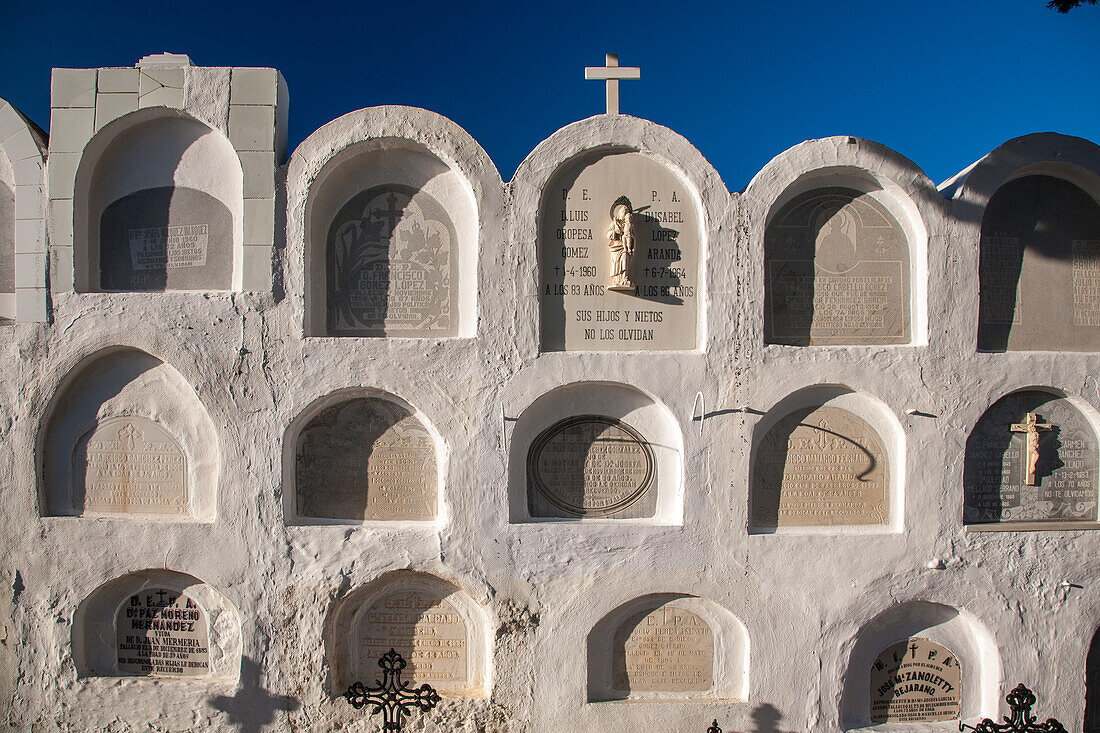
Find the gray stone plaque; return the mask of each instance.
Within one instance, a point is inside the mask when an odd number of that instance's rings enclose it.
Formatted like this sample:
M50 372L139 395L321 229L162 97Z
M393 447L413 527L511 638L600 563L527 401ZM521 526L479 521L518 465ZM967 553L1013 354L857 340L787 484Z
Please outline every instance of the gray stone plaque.
M553 425L540 434L530 447L527 463L529 510L533 517L599 517L632 518L653 516L656 508L656 461L653 451L643 436L630 426L618 420L604 416L587 415L568 418Z
M299 434L296 458L296 479L298 512L301 516L361 520L431 520L436 515L438 476L434 440L422 423L406 409L386 400L374 398L355 398L325 409L311 420Z
M163 677L204 677L210 672L208 623L205 612L193 599L177 591L161 588L144 589L126 599L116 614L117 667L120 674L127 675Z
M0 181L0 293L14 293L15 285L14 279L15 225L15 208L14 191Z
M430 195L407 186L392 184L361 191L339 210L329 229L327 247L327 324L329 336L374 336L421 337L452 336L458 333L457 292L458 252L455 228L445 209Z
M944 646L923 638L911 638L899 641L885 648L873 662L870 672L870 715L872 724L891 723L914 723L958 720L961 713L962 670L959 661L951 651Z
M682 180L666 167L638 153L617 153L587 159L558 175L547 189L540 215L540 275L541 347L543 351L575 351L686 350L696 349L699 300L699 227L695 206ZM635 250L629 273L636 287L631 293L609 290L614 265L608 237L612 206L624 195L632 203Z
M83 505L83 512L104 513L184 515L190 512L186 479L186 458L174 438L156 423L141 417L118 417L102 422L79 442L73 458L74 505Z
M978 348L985 351L1032 350L1100 351L1100 205L1083 190L1064 180L1047 176L1027 176L1006 183L991 197L983 218L980 243Z
M796 345L885 344L909 343L910 337L910 288L909 249L904 230L884 206L868 194L845 188L822 188L802 194L783 207L768 226L765 237L765 332L769 343Z
M224 204L207 193L186 187L163 187L142 190L115 201L104 210L100 222L100 286L105 291L227 290L232 288L233 262L233 217Z
M800 409L780 419L765 436L757 452L753 473L752 523L759 528L787 526L829 526L886 524L889 520L889 474L885 451L877 434L865 421L844 410L826 405Z
M1085 417L1066 399L1042 391L1023 391L1004 396L985 412L968 437L964 465L964 521L968 523L1022 522L1096 521L1098 454L1095 434ZM1034 415L1037 428L1031 437L1026 429L1029 414ZM1028 483L1028 468L1033 468L1033 484ZM1035 442L1034 450L1029 451L1029 441Z
M693 612L671 605L664 605L651 611L638 614L628 620L619 628L613 643L612 687L623 692L701 692L709 690L713 685L714 643L712 631L706 621Z
M356 633L358 645L355 668L358 680L374 680L378 674L378 659L392 648L402 655L408 664L401 679L414 688L427 682L441 692L465 690L471 686L468 649L468 635L465 621L449 600L439 594L421 590L396 590L378 599L372 606L360 612Z

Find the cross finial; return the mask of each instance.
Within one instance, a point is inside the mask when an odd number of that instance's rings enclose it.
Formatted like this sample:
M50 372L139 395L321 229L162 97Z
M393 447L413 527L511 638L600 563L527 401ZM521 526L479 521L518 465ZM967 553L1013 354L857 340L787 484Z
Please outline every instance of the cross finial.
M606 80L606 106L608 115L619 115L619 94L618 84L620 79L640 79L640 67L618 67L618 54L606 54L605 67L585 67L585 80Z

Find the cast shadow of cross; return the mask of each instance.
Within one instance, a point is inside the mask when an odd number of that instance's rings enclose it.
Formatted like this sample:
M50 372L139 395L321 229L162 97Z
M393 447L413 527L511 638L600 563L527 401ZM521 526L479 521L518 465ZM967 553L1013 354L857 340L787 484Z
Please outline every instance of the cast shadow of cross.
M260 669L258 664L246 655L242 657L241 680L236 694L232 697L218 696L209 699L208 704L225 715L238 729L241 733L261 733L265 726L274 722L277 713L294 711L300 707L300 703L292 697L274 694L260 686Z

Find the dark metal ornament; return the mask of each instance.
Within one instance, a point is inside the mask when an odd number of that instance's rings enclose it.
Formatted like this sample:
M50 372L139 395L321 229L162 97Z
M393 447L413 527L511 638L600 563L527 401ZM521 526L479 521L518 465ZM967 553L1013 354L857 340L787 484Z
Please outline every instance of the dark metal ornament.
M424 712L431 710L441 699L437 692L427 683L414 690L408 689L408 683L400 680L401 672L407 665L403 657L392 648L377 661L383 672L382 682L375 681L375 687L366 688L359 682L353 683L343 695L356 710L369 704L375 707L369 712L373 715L380 712L384 713L383 731L398 731L402 728L405 716L417 709Z
M719 727L716 718L711 725L707 729L706 733L723 733L721 728Z
M969 726L960 722L959 731L973 731L977 733L1067 733L1065 729L1060 722L1052 718L1041 724L1036 722L1036 718L1030 710L1036 701L1035 694L1022 684L1018 684L1006 697L1011 711L1011 718L1005 716L1004 723L999 724L988 718L985 719L976 726Z

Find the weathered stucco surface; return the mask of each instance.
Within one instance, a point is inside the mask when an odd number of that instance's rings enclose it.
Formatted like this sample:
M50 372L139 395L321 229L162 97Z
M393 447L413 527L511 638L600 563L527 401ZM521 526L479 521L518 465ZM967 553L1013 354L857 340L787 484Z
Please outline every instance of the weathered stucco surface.
M599 116L564 127L538 146L506 183L481 147L453 123L425 110L392 106L354 112L314 132L278 170L272 289L244 292L52 293L49 322L0 324L0 710L10 728L35 731L372 730L378 725L340 699L332 680L335 609L355 591L395 570L434 574L465 594L480 624L487 681L481 694L443 701L433 714L414 716L407 729L429 731L703 730L716 717L725 731L834 731L866 725L867 664L883 647L912 632L949 646L964 662L963 718L994 716L1006 690L1023 681L1037 692L1042 710L1074 729L1083 718L1085 654L1100 620L1100 534L1093 529L978 533L963 526L963 453L967 435L985 409L1010 391L1034 387L1066 394L1096 426L1100 355L1088 353L976 353L977 255L982 208L996 187L1024 165L1056 173L1064 162L1089 182L1100 173L1100 154L1090 142L1048 134L1009 142L941 194L915 164L878 144L846 136L805 142L775 157L741 193L731 193L699 151L665 127L626 116ZM637 150L672 169L698 202L701 266L699 348L691 352L540 352L537 243L542 187L575 156L597 149ZM443 339L331 338L305 335L308 189L333 155L363 140L397 140L389 148L434 156L448 168L468 201L452 211L457 230L472 232L459 269L461 335ZM196 425L213 425L214 445L191 447L217 468L207 505L189 522L50 515L44 498L44 440L60 389L80 390L80 370L90 356L121 347L142 350L169 366L197 400L161 394ZM764 345L764 234L769 215L803 189L854 182L884 192L910 237L913 320L909 345L808 347ZM661 486L656 517L648 520L539 521L526 519L514 473L531 437L515 441L521 417L543 394L580 382L622 384L649 400L675 439L680 474ZM288 515L286 445L304 411L342 389L394 395L438 437L441 508L435 521L299 523ZM749 533L750 455L789 398L804 389L833 395L832 385L855 393L848 406L879 430L894 472L891 522L872 531L845 528ZM84 676L73 643L78 608L103 585L144 571L169 571L201 581L218 602L220 666L239 649L239 670L199 681ZM697 595L728 655L718 668L742 675L720 685L721 696L589 703L589 659L611 641L590 635L603 618L640 597ZM188 75L187 99L200 101L224 128L225 74L194 72ZM554 419L536 407L521 437L535 435ZM570 389L572 412L588 413L587 389ZM892 727L899 730L955 730L953 722ZM705 397L706 420L691 419L697 392Z

